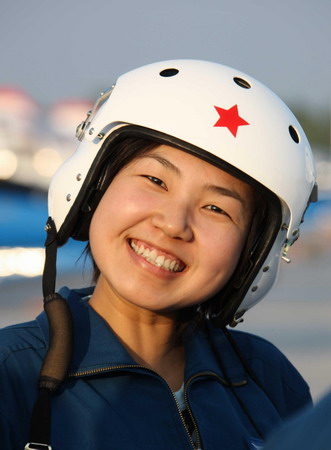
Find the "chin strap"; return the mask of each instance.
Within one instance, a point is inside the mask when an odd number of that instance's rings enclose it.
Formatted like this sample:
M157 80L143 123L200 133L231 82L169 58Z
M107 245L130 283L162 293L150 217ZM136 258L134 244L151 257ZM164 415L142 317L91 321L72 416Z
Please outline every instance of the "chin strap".
M39 394L32 412L29 443L25 445L25 450L51 450L51 398L66 377L71 359L73 338L73 328L71 314L68 304L59 294L55 292L56 268L57 244L57 234L55 225L53 220L49 217L46 224L45 229L47 233L46 243L45 241L46 255L43 276L43 285L44 307L49 323L49 346L40 373L38 386L39 388Z

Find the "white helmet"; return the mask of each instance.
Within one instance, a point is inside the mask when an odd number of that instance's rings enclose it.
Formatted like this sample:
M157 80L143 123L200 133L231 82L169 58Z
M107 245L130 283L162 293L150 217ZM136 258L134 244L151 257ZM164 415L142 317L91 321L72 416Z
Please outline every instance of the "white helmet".
M273 92L251 77L235 69L211 62L188 60L172 60L148 65L122 75L111 89L101 95L94 108L78 128L77 133L80 143L76 151L54 175L49 192L49 215L56 227L58 245L63 245L70 236L82 240L87 239L86 231L82 232L82 222L85 216L94 214L85 206L91 185L100 177L100 168L106 158L111 158L112 145L119 139L130 136L143 137L172 145L196 155L265 190L271 199L276 199L277 206L270 207L265 222L266 229L261 238L249 251L251 259L249 269L241 273L239 287L237 278L227 295L233 298L227 317L227 323L241 315L264 297L275 281L281 257L286 258L287 249L298 238L300 225L306 209L315 194L316 177L312 153L307 139L298 121L288 108ZM216 318L223 310L220 302L219 307L209 310Z

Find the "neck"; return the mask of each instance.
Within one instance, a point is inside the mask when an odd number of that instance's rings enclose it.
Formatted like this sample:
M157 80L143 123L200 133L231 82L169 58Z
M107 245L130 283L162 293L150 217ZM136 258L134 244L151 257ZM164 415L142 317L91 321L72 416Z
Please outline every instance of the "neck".
M93 308L108 324L124 346L138 364L140 364L156 372L165 379L173 390L178 390L183 382L185 357L184 356L184 349L177 330L177 316L175 312L167 313L160 313L144 309L116 296L106 292L103 288L103 282L99 279L93 295L89 303Z

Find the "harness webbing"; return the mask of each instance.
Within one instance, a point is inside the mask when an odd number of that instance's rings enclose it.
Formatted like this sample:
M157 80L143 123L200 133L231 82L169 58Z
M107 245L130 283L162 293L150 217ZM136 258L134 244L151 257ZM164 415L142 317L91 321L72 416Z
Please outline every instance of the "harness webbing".
M49 323L49 346L40 373L38 385L39 387L39 394L34 406L31 419L29 443L25 449L50 449L51 435L51 398L65 378L68 371L71 358L73 341L73 329L71 313L68 304L59 294L55 293L56 265L57 247L56 230L55 225L52 219L49 217L46 226L47 236L45 244L46 254L43 276L43 285L44 307Z

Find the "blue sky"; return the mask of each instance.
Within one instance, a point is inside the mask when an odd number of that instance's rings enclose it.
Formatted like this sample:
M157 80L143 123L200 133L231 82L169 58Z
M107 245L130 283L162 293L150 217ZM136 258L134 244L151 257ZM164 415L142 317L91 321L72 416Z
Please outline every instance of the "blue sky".
M135 67L155 61L176 58L192 58L216 61L240 69L266 84L290 104L297 103L312 109L330 106L331 44L331 2L327 0L238 0L234 1L216 0L123 0L115 2L110 0L55 0L2 0L0 23L0 84L19 85L43 105L66 98L85 97L93 98L102 90L113 83L120 74Z

